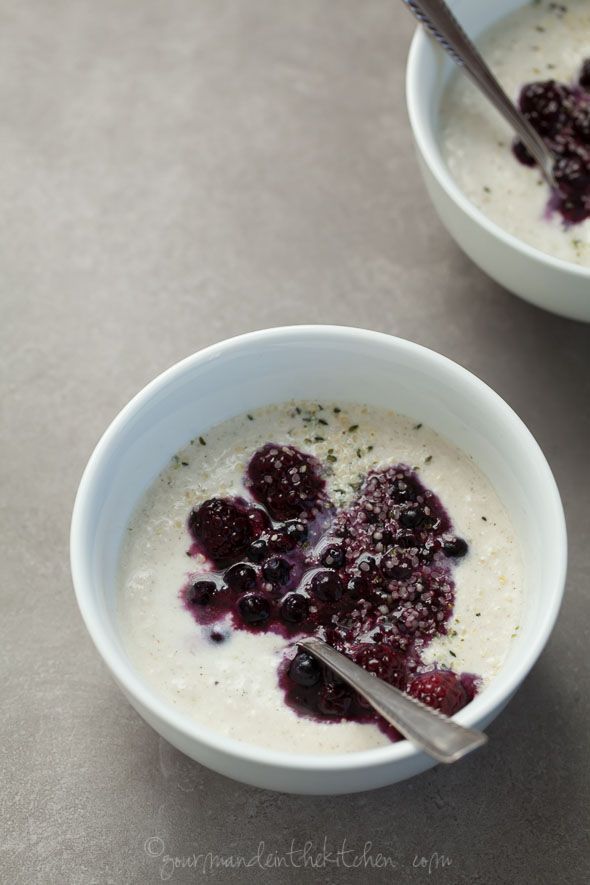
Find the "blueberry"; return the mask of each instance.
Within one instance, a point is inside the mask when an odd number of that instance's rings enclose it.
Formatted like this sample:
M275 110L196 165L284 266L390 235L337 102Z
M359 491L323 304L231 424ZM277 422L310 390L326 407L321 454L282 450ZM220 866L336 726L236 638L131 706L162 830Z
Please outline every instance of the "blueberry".
M315 685L319 682L321 675L321 668L319 664L313 656L306 652L300 652L293 660L289 668L288 675L295 683L303 687L311 687Z
M186 597L188 603L203 606L208 605L213 599L216 592L216 584L212 581L200 580L193 583L189 589Z
M367 581L364 577L358 576L354 576L348 581L346 589L348 594L350 594L351 598L356 600L366 596L369 588Z
M391 544L392 538L392 533L387 529L381 528L372 532L371 539L374 544L380 544L384 546Z
M365 578L368 583L381 583L381 577L379 568L375 557L365 554L360 556L356 562L356 566L361 577Z
M283 530L289 539L297 545L306 541L308 536L308 527L306 523L301 520L290 520L283 525Z
M260 563L268 556L268 544L266 540L262 539L258 539L251 544L247 552L248 559L253 562Z
M468 551L468 544L464 539L457 537L453 537L443 541L443 550L446 555L450 557L464 557Z
M262 571L264 579L275 586L283 586L288 582L291 569L290 563L285 559L276 555L266 560L262 567Z
M401 503L415 500L417 496L417 490L411 481L405 478L396 478L391 485L391 495L395 501Z
M424 512L419 508L415 507L407 509L401 513L399 520L400 524L405 528L416 528L421 524L424 518Z
M283 600L280 609L280 615L283 621L290 623L301 623L308 617L309 611L309 602L308 598L301 594L297 593L293 593L287 595Z
M224 580L230 589L242 592L249 590L256 586L256 571L252 566L247 563L237 563L226 571L224 575Z
M414 548L419 546L419 543L415 535L411 531L401 530L397 532L395 539L395 545L401 548L406 549Z
M320 692L317 704L318 711L323 715L330 716L344 717L350 709L353 699L351 691L349 688L341 684L329 683Z
M339 569L344 565L345 559L344 551L342 546L337 544L329 544L324 550L321 555L321 563L326 567L332 569Z
M295 545L294 541L288 536L286 532L278 530L280 531L273 531L268 538L268 549L269 553L283 553L292 549Z
M260 594L254 593L243 595L238 602L238 609L240 616L245 623L255 626L264 624L270 618L271 610L270 604L266 598Z
M529 167L535 166L536 162L534 158L530 153L522 141L518 139L515 139L512 145L512 151L517 160L522 164Z
M339 575L332 571L322 571L314 574L310 582L310 588L313 595L323 602L336 602L343 596L343 585Z
M412 576L414 568L412 561L407 555L398 555L393 551L389 551L382 559L380 564L381 570L387 579L402 580L407 580Z

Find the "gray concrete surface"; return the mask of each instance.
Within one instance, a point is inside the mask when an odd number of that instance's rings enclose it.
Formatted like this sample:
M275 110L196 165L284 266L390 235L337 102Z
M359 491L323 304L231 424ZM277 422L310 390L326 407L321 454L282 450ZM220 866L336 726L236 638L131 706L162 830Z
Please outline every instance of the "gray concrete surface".
M403 71L413 22L396 0L25 0L18 4L0 0L0 289L2 313L1 690L2 842L0 880L6 884L191 882L314 883L400 882L497 883L579 883L588 878L588 675L590 328L550 316L520 302L485 278L456 248L434 217L418 176L404 106ZM75 608L68 566L68 527L73 498L84 463L102 430L130 396L171 363L206 344L246 330L297 322L333 322L365 326L405 336L442 352L475 372L506 398L533 430L555 470L566 506L572 547L567 597L553 638L527 682L490 731L490 747L457 765L375 793L333 799L278 796L235 784L196 765L162 742L127 705L96 655ZM193 855L253 858L260 843L279 856L310 841L318 854L325 841L333 860L345 839L349 864L369 840L371 856L387 855L396 868L352 868L325 861L276 869L188 867Z

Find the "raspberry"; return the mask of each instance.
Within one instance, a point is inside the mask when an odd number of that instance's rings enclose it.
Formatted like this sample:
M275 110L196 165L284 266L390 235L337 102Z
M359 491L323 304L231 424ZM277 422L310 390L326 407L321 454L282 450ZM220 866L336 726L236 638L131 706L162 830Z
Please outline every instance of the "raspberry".
M409 687L408 691L411 696L448 716L453 715L465 706L468 702L467 694L458 676L450 670L434 670L415 677Z
M403 690L406 682L406 670L404 658L386 645L374 643L360 643L352 648L352 659L366 670L388 683Z
M250 507L240 498L213 498L206 501L190 513L188 520L188 528L201 552L217 566L224 567L237 559L244 553L251 543L265 528L265 514L259 509Z
M553 80L534 82L527 84L522 88L519 99L519 107L531 124L541 135L549 136L555 133L563 121L564 115L563 105L567 96L567 89Z
M312 456L301 452L292 446L268 443L257 451L251 459L247 472L247 482L254 497L266 507L273 518L278 520L293 519L322 507L326 503L325 484L320 475L320 463Z

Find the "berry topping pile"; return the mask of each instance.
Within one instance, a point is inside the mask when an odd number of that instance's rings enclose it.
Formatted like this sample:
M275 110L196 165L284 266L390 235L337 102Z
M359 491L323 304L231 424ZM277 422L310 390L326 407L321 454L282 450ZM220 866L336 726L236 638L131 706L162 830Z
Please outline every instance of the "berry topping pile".
M518 101L520 109L557 157L553 170L557 188L550 201L549 209L559 211L567 224L573 224L583 221L590 216L590 58L583 62L577 84L565 85L552 80L527 83L522 89ZM521 141L517 139L513 145L514 156L524 165L535 166L535 161Z
M287 703L301 714L331 721L344 719L376 723L395 740L400 736L342 681L294 643L297 636L316 635L378 677L450 716L471 700L477 687L474 678L447 670L426 669L420 651L436 634L444 634L454 605L453 566L469 552L467 543L453 533L450 520L438 497L422 484L415 471L402 464L369 471L351 504L338 510L328 497L321 462L294 447L269 443L255 452L246 470L245 485L257 504L238 498L209 499L190 513L187 526L194 541L189 553L203 555L208 564L190 577L182 592L184 603L199 624L211 624L229 617L234 628L253 632L272 631L292 640L278 672Z

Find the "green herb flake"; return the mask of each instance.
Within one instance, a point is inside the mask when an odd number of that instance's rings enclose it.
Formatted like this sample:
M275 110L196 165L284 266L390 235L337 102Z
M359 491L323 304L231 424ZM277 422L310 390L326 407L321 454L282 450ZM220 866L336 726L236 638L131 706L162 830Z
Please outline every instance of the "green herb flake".
M373 450L374 449L374 445L370 444L372 445L367 446L367 451L369 452Z
M314 437L314 441L317 442L321 442L325 441L325 438L323 436L317 435Z
M251 421L255 420L254 419L254 417L250 414L248 412L247 417L247 419Z
M481 517L482 521L487 522L487 517L483 516Z
M431 462L433 457L432 455L428 455L425 459L425 463L427 464Z
M206 440L201 436L199 436L198 438L201 446L206 446Z
M422 428L423 426L424 425L420 422L414 426L414 430L418 430Z
M485 185L484 187L483 185L483 189L485 193L489 194L491 193L491 189L489 186Z
M334 413L337 414L341 413L341 409L338 407L334 407L333 410Z
M324 426L328 426L328 421L322 418L318 418L318 423L324 425Z
M480 617L481 616L481 612L476 612L475 615L476 617Z
M181 461L182 466L188 467L189 466L189 462L185 461Z
M359 426L358 424L353 424L355 425L351 425L348 429L348 433L353 432L357 430Z
M458 657L457 656L452 650L449 650L449 654L454 658Z
M335 455L331 454L327 454L326 458L329 462L333 463L337 462L337 458Z
M356 453L358 459L359 457L359 460L362 456L362 450L359 448L357 448Z

